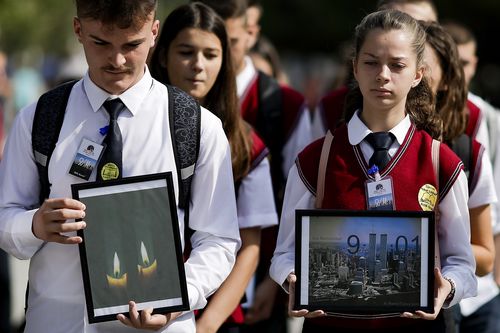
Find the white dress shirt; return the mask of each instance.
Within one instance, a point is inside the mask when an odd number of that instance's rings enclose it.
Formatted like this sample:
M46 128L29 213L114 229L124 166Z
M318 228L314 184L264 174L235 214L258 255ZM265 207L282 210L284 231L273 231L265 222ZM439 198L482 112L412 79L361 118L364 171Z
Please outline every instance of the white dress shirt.
M282 167L283 174L286 176L294 163L297 156L308 144L312 142L311 117L307 105L303 105L296 123L294 126L293 130L285 144L282 151L283 160ZM245 59L245 68L237 76L237 89L238 97L241 98L254 80L257 73L257 71L250 57L246 56Z
M37 207L40 187L31 144L31 134L35 105L31 105L21 111L16 119L6 146L5 157L0 164L0 246L9 253L21 259L31 259L29 274L30 287L28 305L26 332L80 333L85 332L136 332L117 321L88 325L78 246L44 242L34 236L31 229L33 216ZM192 188L189 226L196 231L191 238L193 250L185 266L190 309L198 309L205 306L207 297L215 291L228 275L234 264L235 254L240 245L229 147L219 119L205 109L201 111L201 145ZM123 136L123 177L170 171L176 181L177 176L169 127L168 96L167 88L152 78L146 67L145 73L139 82L119 96L127 108L117 118ZM98 142L104 141L98 129L109 124L109 117L101 104L111 96L92 82L87 73L84 79L76 83L70 96L61 132L48 168L49 179L52 184L50 198L71 197L71 184L84 182L67 173L83 138ZM158 332L195 332L195 324L192 312L188 312ZM182 210L178 210L180 230L184 230L184 215ZM174 181L174 193L178 198L178 183ZM96 169L90 179L95 180ZM180 238L184 246L183 232Z
M247 176L243 178L240 186L238 190L237 206L239 229L257 227L265 228L278 224L278 218L273 193L269 161L265 157L256 167L251 170Z
M461 171L459 176L447 194L439 204L440 218L438 225L439 244L442 274L452 279L456 284L455 296L449 306L454 305L463 298L476 295L475 262L470 244L470 235L469 214L467 208L468 191L466 175ZM297 167L295 165L290 171L287 182L276 249L273 256L269 274L278 284L283 285L288 275L295 270L295 209L313 209L315 205L315 197L307 188L299 176ZM364 139L371 131L360 119L356 112L348 124L348 137L351 145L359 144L366 162L371 156L373 149ZM390 130L396 138L388 153L393 156L403 141L411 124L408 115L396 126Z
M488 157L494 157L498 158L498 142L493 142L488 140L490 147L490 151L483 154L481 173L478 179L478 183L472 192L469 201L469 208L478 207L488 203L492 204L491 210L492 212L492 224L494 235L500 234L500 224L497 220L499 213L499 206L497 201L488 198L492 196L490 188L494 185L497 193L500 188L500 164L495 158L494 172L491 171L491 164ZM478 293L476 297L465 299L460 302L460 309L463 316L469 316L494 298L499 294L499 289L494 279L493 272L485 276L477 278L478 282ZM480 97L469 92L468 97L474 104L480 108L483 114L483 118L476 139L484 145L485 139L491 138L498 139L496 136L493 136L489 133L484 134L484 129L487 129L486 122L490 116L492 121L497 123L493 125L497 135L500 127L500 118L496 109ZM471 205L471 201L474 201L474 205ZM494 182L492 185L492 178Z
M238 191L237 202L237 209L239 229L247 228L260 227L261 229L273 226L278 224L278 217L274 200L270 169L270 165L268 159L264 158L256 167L252 169L246 177L244 177ZM243 308L247 308L252 305L255 295L255 273L245 289L246 302L241 304Z

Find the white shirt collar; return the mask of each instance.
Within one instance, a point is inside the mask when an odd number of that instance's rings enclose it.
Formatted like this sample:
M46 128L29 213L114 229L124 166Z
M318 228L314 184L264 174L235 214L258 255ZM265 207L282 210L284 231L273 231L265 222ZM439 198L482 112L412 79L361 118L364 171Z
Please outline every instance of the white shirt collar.
M118 96L110 94L99 87L91 80L88 71L87 72L83 79L83 87L93 111L96 112L100 109L104 102L109 99L119 97L127 108L133 115L137 114L144 99L148 94L153 84L153 80L146 65L143 77L135 84L120 95Z
M357 110L352 117L348 124L348 137L350 145L357 145L364 140L366 136L372 132L362 121L359 117L360 110ZM407 133L411 125L409 115L406 115L395 127L389 130L396 138L396 139L400 146L403 143Z
M238 98L241 98L257 73L257 71L250 57L246 56L244 60L245 62L245 67L242 72L239 73L236 78L237 86L237 92Z

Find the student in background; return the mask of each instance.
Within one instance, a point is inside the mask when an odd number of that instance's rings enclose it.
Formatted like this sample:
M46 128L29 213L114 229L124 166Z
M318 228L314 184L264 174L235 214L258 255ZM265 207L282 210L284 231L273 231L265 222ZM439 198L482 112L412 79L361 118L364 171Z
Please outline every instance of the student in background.
M249 46L250 50L260 38L260 33L261 29L260 20L262 16L263 12L263 8L259 0L248 0L247 5L246 15L247 27L250 37Z
M398 10L406 13L418 20L427 21L438 22L438 13L435 5L432 0L378 0L377 7L379 10L392 9Z
M323 147L327 140L321 139L308 146L299 156L295 167L291 169L288 179L277 246L270 269L271 275L290 295L289 312L292 316L305 317L304 332L347 332L351 333L372 332L444 332L444 321L439 314L442 307L449 307L476 293L475 264L469 240L470 228L467 207L467 182L462 163L448 147L432 140L441 136L442 121L434 111L433 95L424 77L425 32L415 19L404 13L392 10L384 10L367 15L356 28L353 67L357 86L349 94L346 106L346 123L328 133L331 145ZM373 164L377 165L382 179L390 175L392 181L395 210L421 210L418 200L418 190L424 186L432 186L440 199L435 203L441 215L437 228L441 267L434 268L435 284L434 313L404 312L400 318L366 319L356 320L326 315L324 311L293 310L293 305L296 277L294 273L295 243L295 210L316 208L364 210L367 206L365 182L374 178L367 171ZM432 143L440 145L439 175L435 175L431 154ZM325 173L317 173L323 150L328 161ZM324 183L324 196L316 196ZM385 138L383 147L377 144L378 138Z
M205 4L212 8L224 19L229 37L231 41L231 53L237 77L237 90L243 118L252 125L263 139L271 153L271 169L273 173L273 179L275 195L279 208L286 175L293 164L299 151L311 141L310 126L310 119L306 102L300 93L286 86L282 86L265 74L258 72L252 63L248 54L252 41L248 32L246 11L248 6L246 0L200 0Z
M280 212L282 203L286 177L298 154L312 140L310 119L310 115L307 104L303 95L287 86L281 85L274 79L257 70L248 55L252 40L248 30L247 21L247 0L201 0L201 2L213 8L224 20L231 43L231 54L237 77L237 90L243 118L254 127L270 151L270 160L274 194L278 212ZM258 307L266 307L274 302L278 287L268 276L269 263L275 246L277 234L277 228L268 228L262 231L260 264L256 274L256 295L264 295ZM277 302L271 319L276 323L262 325L270 332L285 331L284 304ZM258 331L262 328L254 326L251 330Z
M464 317L460 320L455 320L455 326L451 321L449 326L460 327L452 331L469 332L496 332L500 322L496 313L498 306L498 291L492 274L495 252L492 229L492 224L496 225L496 220L492 218L491 206L496 202L495 188L491 180L493 178L489 156L482 145L465 134L466 120L464 111L467 98L467 93L462 66L457 48L452 38L439 24L431 22L421 22L426 32L427 39L425 57L427 66L426 73L436 98L436 111L442 117L444 127L443 140L462 160L467 170L470 197L468 203L471 228L471 243L476 262L476 274L478 278L478 296L462 300L455 310L460 318L460 309Z
M465 83L468 94L467 107L470 112L470 120L467 128L467 132L478 140L486 149L492 158L494 156L498 142L497 127L494 125L498 116L498 112L494 107L479 96L471 92L471 83L475 75L478 61L477 53L477 41L472 31L465 26L456 22L449 21L443 24L444 29L451 35L456 44L465 76ZM492 149L490 149L490 141L492 141Z
M289 80L282 68L279 54L277 50L270 40L265 36L261 35L250 51L249 55L254 65L258 70L271 77L272 77L282 84L288 84Z
M258 264L261 228L277 225L277 215L272 192L269 163L266 157L268 152L262 141L252 129L241 117L238 107L235 78L226 31L222 20L211 8L196 2L176 8L166 19L150 62L152 76L163 83L175 85L188 93L213 112L222 122L231 147L233 171L236 193L238 219L242 244L237 256L235 265L231 273L219 289L211 298L197 319L197 332L236 332L243 321L243 313L239 304L245 294L245 290Z

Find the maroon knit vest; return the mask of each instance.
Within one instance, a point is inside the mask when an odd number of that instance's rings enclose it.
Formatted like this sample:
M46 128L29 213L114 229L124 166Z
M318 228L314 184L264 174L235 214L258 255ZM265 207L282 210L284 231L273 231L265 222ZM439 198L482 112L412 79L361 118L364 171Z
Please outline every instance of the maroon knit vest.
M365 182L371 177L367 173L368 166L365 161L359 146L349 145L346 125L342 125L335 130L325 178L325 192L322 208L333 209L366 210ZM417 211L422 210L418 202L418 192L423 185L428 184L438 188L432 162L431 151L432 139L426 132L418 130L412 124L403 143L386 167L381 172L382 177L391 176L394 190L394 202L396 210L407 211ZM369 319L361 320L333 317L322 317L310 320L316 325L324 327L331 327L361 329L367 330L414 325L419 325L420 320L400 318ZM305 184L312 194L316 194L318 167L324 138L320 139L304 149L298 156L297 163L299 174ZM447 193L454 183L463 167L462 163L459 159L444 143L440 148L439 197L443 198Z

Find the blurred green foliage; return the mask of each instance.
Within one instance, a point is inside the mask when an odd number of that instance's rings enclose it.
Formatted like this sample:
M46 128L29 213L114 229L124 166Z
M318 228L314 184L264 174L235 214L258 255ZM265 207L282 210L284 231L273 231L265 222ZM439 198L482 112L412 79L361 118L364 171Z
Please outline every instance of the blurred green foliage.
M47 54L48 53L57 56L65 56L70 50L70 46L73 41L72 20L76 13L74 1L70 0L0 0L0 49L12 55L16 55L23 52L30 52ZM176 6L186 1L179 0L159 0L158 18L163 19Z
M264 10L262 21L263 32L271 38L280 50L285 51L289 50L305 54L317 52L336 52L340 43L350 39L355 26L364 15L375 9L376 0L333 1L329 0L261 0ZM23 52L30 52L36 54L50 54L64 57L74 39L72 33L72 18L75 14L74 0L0 0L0 48L13 55ZM490 41L495 40L500 14L500 1L496 0L435 0L441 19L453 18L470 26L477 33L481 52L491 55L489 47L495 47ZM163 20L173 8L188 0L159 0L158 18Z

